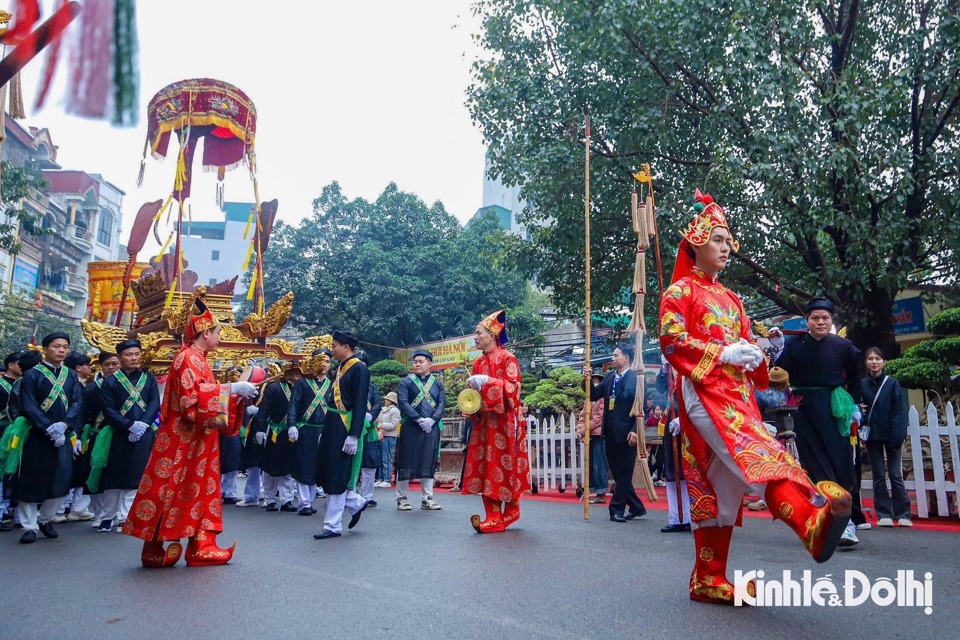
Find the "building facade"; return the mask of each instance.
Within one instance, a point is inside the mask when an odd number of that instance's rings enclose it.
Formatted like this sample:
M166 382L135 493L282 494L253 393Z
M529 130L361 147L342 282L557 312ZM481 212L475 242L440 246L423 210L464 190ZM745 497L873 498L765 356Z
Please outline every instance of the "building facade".
M254 203L225 202L220 212L221 220L184 222L182 227L181 244L187 268L198 274L198 285L210 286L233 278L242 274L242 268L251 239L255 230L250 218ZM235 292L238 297L245 294L239 285Z

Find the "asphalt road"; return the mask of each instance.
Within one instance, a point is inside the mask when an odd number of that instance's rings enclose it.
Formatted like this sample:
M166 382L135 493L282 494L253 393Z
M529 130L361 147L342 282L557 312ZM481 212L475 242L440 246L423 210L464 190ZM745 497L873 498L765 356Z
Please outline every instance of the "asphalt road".
M957 533L893 529L861 531L859 548L836 554L828 564L816 565L784 524L750 517L734 535L729 571L763 569L767 577L810 569L814 579L830 574L839 583L845 570L858 569L872 579L895 576L899 568L932 573L933 607L929 616L921 608L881 607L869 601L857 607L737 608L690 602L687 585L693 560L692 534L661 534L665 512L651 510L647 518L623 524L610 522L604 509L594 509L590 522L584 521L578 504L525 500L522 521L503 534L477 535L467 519L481 508L479 497L438 493L443 511L396 512L389 489L376 489L381 506L365 511L357 528L338 539L315 541L312 536L322 525L321 517L226 507L224 546L236 536L240 546L228 566L148 570L139 566L140 541L114 533L97 533L85 523L57 524L60 538L19 546L17 532L0 534L0 638L265 638L663 638L959 638L960 585Z

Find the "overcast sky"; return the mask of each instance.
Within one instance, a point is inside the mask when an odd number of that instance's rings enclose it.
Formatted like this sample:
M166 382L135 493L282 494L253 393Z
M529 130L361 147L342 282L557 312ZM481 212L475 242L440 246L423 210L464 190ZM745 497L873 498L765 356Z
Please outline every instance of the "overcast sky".
M286 0L270 3L241 0L160 0L138 3L141 119L136 127L125 129L65 115L63 79L67 68L62 63L51 99L39 113L32 110L42 61L35 58L23 76L28 118L20 124L48 128L58 151L57 162L65 168L99 173L126 192L122 239L125 243L133 218L141 203L167 197L173 186L176 141L162 164L148 156L143 188L135 187L146 131L145 109L151 97L164 86L184 78L209 77L232 83L248 94L258 110L256 147L261 200L279 199L279 218L293 224L312 213L312 201L326 184L338 180L346 196L373 199L391 182L431 204L438 200L463 223L481 206L484 146L464 106L470 66L479 53L471 37L480 28L467 0L370 0L354 2ZM193 219L215 219L215 179L200 169L198 156L194 165ZM245 167L227 174L225 198L229 201L253 201L253 190Z

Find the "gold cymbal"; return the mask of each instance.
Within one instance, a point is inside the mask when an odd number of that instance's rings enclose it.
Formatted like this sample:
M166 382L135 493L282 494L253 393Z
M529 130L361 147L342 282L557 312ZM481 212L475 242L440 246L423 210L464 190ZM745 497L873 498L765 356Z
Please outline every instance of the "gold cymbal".
M458 394L457 403L459 410L466 414L473 414L479 411L482 401L480 393L474 389L466 388Z

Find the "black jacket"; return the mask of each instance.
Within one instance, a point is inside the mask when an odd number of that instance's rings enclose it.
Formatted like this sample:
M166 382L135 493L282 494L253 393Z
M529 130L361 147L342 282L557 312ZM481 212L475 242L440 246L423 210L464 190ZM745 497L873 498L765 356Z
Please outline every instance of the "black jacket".
M637 431L637 418L630 416L637 390L637 372L631 369L624 373L616 388L613 411L609 409L610 403L610 398L616 375L616 371L609 372L600 384L591 388L591 402L604 398L603 432L605 439L612 440L618 444L626 444L628 433Z
M877 378L865 377L861 380L862 401L866 406L865 423L870 425L869 441L885 441L896 447L901 446L906 438L907 430L907 398L905 392L897 380L882 372ZM879 395L874 402L879 389ZM884 379L888 380L883 384Z

